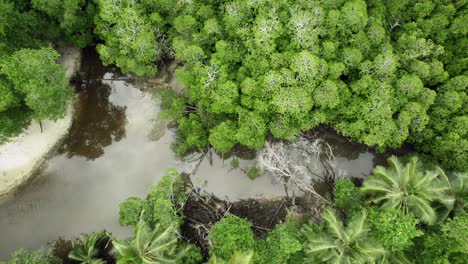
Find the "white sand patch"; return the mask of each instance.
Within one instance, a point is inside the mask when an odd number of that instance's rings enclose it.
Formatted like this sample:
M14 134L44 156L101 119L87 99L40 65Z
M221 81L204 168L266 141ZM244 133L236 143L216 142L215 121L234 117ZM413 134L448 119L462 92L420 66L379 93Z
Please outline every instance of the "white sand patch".
M33 120L30 126L23 133L0 146L0 197L5 196L31 177L41 166L46 160L48 155L58 144L66 134L72 122L73 110L72 103L70 103L65 118L55 121L46 120L42 122L42 134L39 124ZM75 48L66 47L60 49L62 56L58 61L65 67L67 79L70 79L79 69L80 65L81 51Z
M61 47L57 50L63 55L59 58L59 63L65 68L66 72L66 76L69 81L80 68L81 64L81 49L65 46L67 47Z

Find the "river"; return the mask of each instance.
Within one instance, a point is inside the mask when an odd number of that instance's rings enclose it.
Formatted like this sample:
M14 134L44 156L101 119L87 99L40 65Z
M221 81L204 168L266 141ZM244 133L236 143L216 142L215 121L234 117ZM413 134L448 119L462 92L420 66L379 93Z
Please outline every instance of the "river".
M158 99L154 92L159 87L151 87L152 92L147 92L152 83L134 82L130 76L118 74L114 68L102 66L95 53L90 50L85 50L80 77L77 87L79 93L72 127L56 154L51 157L42 171L7 200L0 203L0 260L6 260L11 252L18 248L36 249L60 237L69 239L80 234L106 229L118 237L124 237L131 234L131 228L118 226L118 204L130 196L144 197L150 185L155 184L169 166L184 170L194 165L176 158L170 146L174 139L174 132L166 127L166 123L156 119L160 111ZM264 175L252 181L240 169L255 165L255 159L240 159L240 168L234 170L230 165L231 157L224 160L214 154L211 160L203 159L193 179L195 183L206 185L206 190L220 197L234 200L261 195L284 195L283 186L273 183L271 177ZM364 145L353 143L327 129L319 131L319 135L332 146L341 167L350 175L357 177L364 177L369 174L374 164L382 162L382 156L368 150Z

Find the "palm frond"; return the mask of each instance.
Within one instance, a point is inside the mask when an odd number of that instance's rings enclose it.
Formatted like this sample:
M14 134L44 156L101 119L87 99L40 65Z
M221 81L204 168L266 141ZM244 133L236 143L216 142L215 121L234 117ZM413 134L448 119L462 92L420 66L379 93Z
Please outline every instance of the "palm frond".
M334 210L327 208L322 214L323 219L327 224L329 228L332 232L335 235L340 239L342 239L343 233L344 235L343 228L343 224Z
M90 235L84 235L80 236L80 240L78 244L77 241L72 241L72 249L68 256L70 259L78 261L84 264L93 264L106 263L105 261L101 260L97 257L99 253L99 245L103 240L107 238L107 234L104 232L100 232Z
M131 263L156 264L164 264L175 263L186 253L177 247L178 236L176 231L175 226L171 225L164 229L159 223L152 229L141 217L139 222L135 228L135 238L127 243L122 243L115 240L114 239L113 244L116 249L118 257L118 263Z
M454 195L450 193L449 179L445 173L441 168L437 167L433 170L428 171L424 171L421 163L417 157L413 157L404 165L399 161L397 157L393 156L388 159L389 169L378 166L374 169L373 173L364 183L362 189L366 193L371 194L369 201L379 205L384 208L400 209L405 213L410 213L427 223L434 223L437 218L436 210L437 204L443 204L450 211L453 207L455 202Z
M366 219L366 213L359 214L349 219L349 223L345 226L334 210L327 208L322 214L322 221L326 224L327 228L320 233L314 232L312 228L305 228L305 236L309 238L305 245L305 251L312 259L320 259L325 263L363 263L370 259L375 259L385 252L382 247L368 236L368 231Z

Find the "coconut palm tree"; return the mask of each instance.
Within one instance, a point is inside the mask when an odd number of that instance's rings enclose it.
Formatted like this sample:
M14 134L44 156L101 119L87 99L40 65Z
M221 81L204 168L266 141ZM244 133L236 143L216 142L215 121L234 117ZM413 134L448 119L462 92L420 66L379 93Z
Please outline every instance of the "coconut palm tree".
M455 197L454 211L458 214L464 214L464 215L468 214L468 172L461 173L457 172L451 175L449 180L450 180L451 191L453 196Z
M185 251L180 250L177 244L178 237L176 229L173 224L164 229L159 223L152 230L145 221L140 216L140 220L135 229L135 237L130 241L126 243L115 240L112 242L117 252L117 264L159 264L174 263L184 255Z
M368 231L366 220L366 213L365 211L349 219L349 223L345 226L342 221L333 209L327 208L322 214L322 220L326 227L322 232L316 232L310 225L305 225L303 232L306 239L304 247L306 254L312 259L325 263L364 263L373 262L377 259L385 254L383 247L373 240L367 235Z
M438 210L440 217L440 221L444 221L451 211L455 212L455 214L468 215L468 172L462 172L464 173L457 172L453 172L455 173L450 173L448 177L444 175L444 179L448 179L447 184L450 187L448 192L450 196L454 198L454 202L452 207L443 206L439 206ZM439 169L441 174L446 174L440 168L436 168Z
M453 208L454 199L449 193L451 187L447 184L448 180L443 170L437 167L433 170L423 170L421 162L415 157L410 158L409 162L404 165L399 161L397 157L393 156L388 159L389 168L378 166L373 170L373 174L364 182L362 190L366 193L371 195L370 202L377 204L384 208L395 209L399 209L406 213L412 213L415 217L428 224L433 224L439 219L436 210L437 203L442 204L448 208Z
M76 241L72 241L72 249L68 255L70 259L78 261L83 264L104 264L107 262L97 257L99 253L99 245L108 237L105 232L100 232L95 234L89 235L84 235L80 236L80 243L76 243Z

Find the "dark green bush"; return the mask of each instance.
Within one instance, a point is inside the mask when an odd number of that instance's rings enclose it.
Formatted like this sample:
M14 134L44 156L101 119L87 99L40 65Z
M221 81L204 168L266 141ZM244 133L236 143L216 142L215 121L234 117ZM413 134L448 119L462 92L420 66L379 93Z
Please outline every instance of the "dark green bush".
M363 209L364 199L364 195L360 189L360 188L356 187L352 181L348 179L344 179L340 180L337 180L335 184L333 193L335 206L341 209L348 214L351 215Z
M5 262L0 262L0 264L55 264L61 264L62 262L61 260L56 257L52 256L49 251L49 253L44 252L40 250L36 250L32 251L29 252L23 249L19 249L13 253L11 258L9 261Z
M158 183L150 188L150 191L145 200L140 199L135 197L131 197L124 201L120 206L119 217L119 221L121 225L136 225L139 221L140 214L144 209L143 218L152 228L159 223L165 228L172 224L179 226L182 222L182 218L177 212L181 207L187 197L184 188L184 183L175 169L168 169L166 173Z
M254 259L254 263L263 264L279 264L288 263L292 255L302 250L302 243L297 239L300 227L300 223L293 219L288 219L286 223L276 225L276 227L262 239L256 241Z
M389 252L400 252L405 250L412 246L414 237L421 237L424 233L417 227L419 220L414 217L410 214L404 214L398 210L388 210L372 208L369 211L368 219L371 231L368 233L373 237Z
M231 214L227 214L226 217L215 224L210 231L209 237L213 247L210 250L210 255L214 255L223 260L229 260L236 251L246 253L254 248L254 236L251 228L252 224L248 221Z

